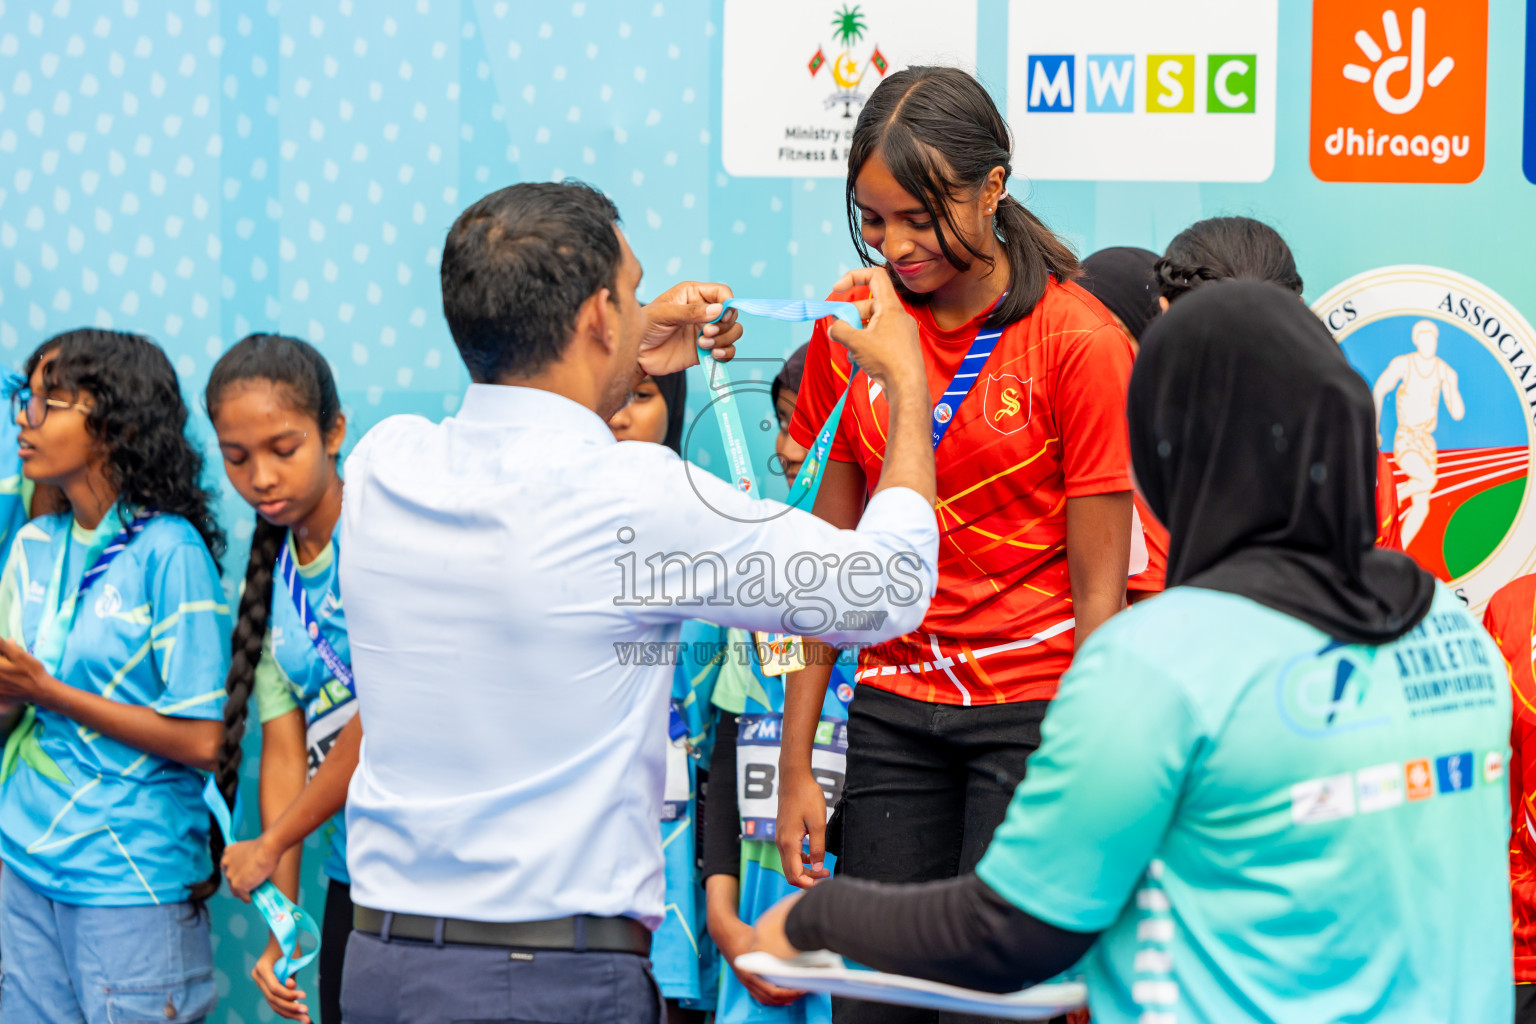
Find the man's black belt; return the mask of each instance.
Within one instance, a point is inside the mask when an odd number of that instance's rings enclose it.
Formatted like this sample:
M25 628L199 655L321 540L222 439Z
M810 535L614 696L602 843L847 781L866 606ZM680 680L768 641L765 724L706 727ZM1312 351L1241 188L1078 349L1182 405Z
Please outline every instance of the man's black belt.
M429 942L535 950L618 952L649 956L652 934L643 924L631 918L582 915L548 920L511 923L484 922L386 912L355 905L354 926L357 930L378 935L387 941L395 938Z

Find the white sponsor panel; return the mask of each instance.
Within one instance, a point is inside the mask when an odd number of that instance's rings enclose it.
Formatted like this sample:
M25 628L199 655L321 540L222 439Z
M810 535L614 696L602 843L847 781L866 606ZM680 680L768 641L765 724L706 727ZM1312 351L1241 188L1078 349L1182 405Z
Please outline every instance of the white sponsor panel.
M1139 0L1010 0L1007 116L1017 136L1015 172L1027 178L1081 180L1259 181L1269 178L1274 166L1277 0L1190 0L1171 18L1167 9Z
M727 173L737 176L845 178L848 147L859 114L873 89L889 75L911 64L944 64L975 70L978 9L974 0L946 0L940 17L931 3L914 0L862 0L856 4L821 0L725 0L723 21L722 124L722 162Z

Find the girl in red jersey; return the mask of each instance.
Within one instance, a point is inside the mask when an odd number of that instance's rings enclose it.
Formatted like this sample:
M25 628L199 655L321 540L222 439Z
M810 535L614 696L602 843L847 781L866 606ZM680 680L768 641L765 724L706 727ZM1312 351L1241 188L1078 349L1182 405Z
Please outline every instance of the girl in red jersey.
M953 68L912 67L891 75L874 90L858 120L850 146L847 203L854 244L867 265L842 279L833 298L863 300L872 274L889 273L920 328L934 409L941 561L937 591L919 631L862 651L849 721L847 776L840 813L842 873L879 881L914 882L955 876L976 866L1039 740L1040 723L1078 642L1124 605L1132 511L1124 407L1132 356L1126 336L1100 303L1073 283L1079 267L1070 249L1006 191L1011 165L1009 130L987 93L969 74ZM790 434L808 448L845 389L849 395L814 509L818 517L852 526L882 471L888 410L880 389L850 370L845 351L829 343L824 321L814 333ZM825 799L811 769L812 748L832 659L812 650L808 668L790 678L784 723L777 839L787 876L803 887L824 876ZM842 1001L833 1010L838 1022L930 1020L930 1012Z
M1486 608L1483 625L1496 642L1506 662L1514 695L1510 758L1508 768L1512 812L1509 862L1513 927L1516 1024L1536 1024L1536 741L1536 647L1536 575L1526 575L1511 581L1493 595ZM1485 776L1494 777L1493 771L1485 764Z
M1164 256L1155 266L1162 308L1166 310L1171 302L1205 282L1251 277L1281 285L1301 297L1303 282L1288 244L1271 226L1252 218L1235 216L1210 218L1191 225L1172 239ZM1376 494L1377 514L1377 546L1402 551L1399 504L1391 463L1385 453L1378 453Z
M1162 311L1154 267L1160 258L1155 252L1135 247L1112 247L1097 251L1082 261L1081 286L1099 299L1131 340L1133 353L1139 352L1139 343L1143 332ZM1127 583L1128 601L1134 603L1162 592L1165 586L1169 536L1138 493L1134 498L1134 508L1129 575Z

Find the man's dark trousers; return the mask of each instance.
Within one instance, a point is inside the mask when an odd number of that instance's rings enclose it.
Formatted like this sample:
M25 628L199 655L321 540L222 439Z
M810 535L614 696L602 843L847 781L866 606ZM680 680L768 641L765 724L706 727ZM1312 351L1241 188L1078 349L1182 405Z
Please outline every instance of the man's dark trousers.
M342 987L342 1008L344 1024L417 1024L423 1022L478 1024L660 1024L665 1019L660 993L646 958L632 953L509 950L504 948L432 943L391 938L388 942L373 934L355 930L348 941Z

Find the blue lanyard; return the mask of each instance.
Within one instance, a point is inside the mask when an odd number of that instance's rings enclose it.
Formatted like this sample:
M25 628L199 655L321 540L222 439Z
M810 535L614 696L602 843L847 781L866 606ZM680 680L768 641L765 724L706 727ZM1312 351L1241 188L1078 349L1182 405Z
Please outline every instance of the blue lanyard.
M309 604L290 549L289 541L285 539L277 559L276 570L292 601L306 635L320 658L330 672L355 697L354 676L349 664L343 660L323 634Z
M58 677L62 664L64 647L75 620L80 604L91 585L105 573L112 562L144 528L154 515L155 511L144 511L135 516L102 548L97 552L83 575L75 593L67 598L63 595L63 570L71 542L67 534L57 557L45 597L44 612L28 650L40 659L52 675Z
M291 901L268 880L251 892L252 900L284 954L274 965L274 973L280 982L284 982L315 959L319 951L321 936L319 926L311 916ZM219 790L214 777L210 776L203 791L203 799L216 821L228 845L234 843L232 822L229 809ZM301 932L310 936L314 944L310 951L300 955Z
M74 594L64 599L62 577L70 543L67 534L55 563L44 601L44 610L27 650L40 661L51 676L60 678L66 644L85 593L156 513L150 509L136 516L95 555ZM10 778L23 745L36 727L36 707L27 703L20 719L13 727L0 760L0 779Z
M975 384L986 361L1005 328L996 327L979 330L962 360L953 379L933 410L932 444L936 450L953 420L954 415Z
M748 457L745 436L731 389L731 380L725 363L714 362L712 389L722 392L714 405L732 476L737 488L747 493L756 492L756 478ZM858 307L852 302L732 298L723 303L723 308L734 308L744 313L790 322L812 321L835 315L855 328L862 326ZM833 410L791 486L788 504L795 508L804 507L807 498L814 500L846 400L846 391ZM850 384L857 367L850 365Z

